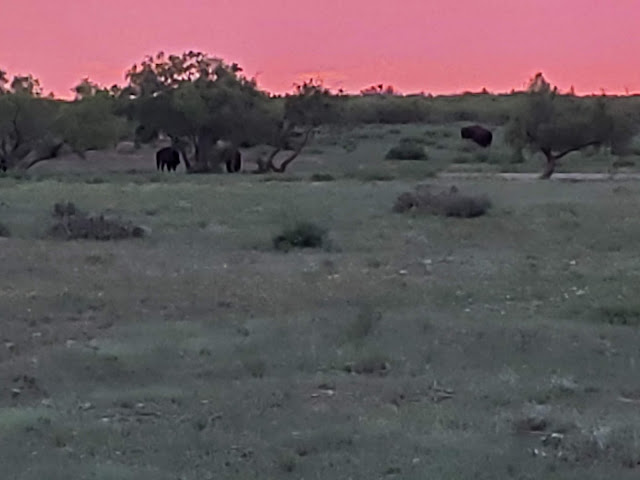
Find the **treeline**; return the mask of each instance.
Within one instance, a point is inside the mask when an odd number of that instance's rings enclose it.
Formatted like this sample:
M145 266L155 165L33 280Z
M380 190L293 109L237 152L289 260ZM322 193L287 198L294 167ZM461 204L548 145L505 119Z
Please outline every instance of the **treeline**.
M320 125L335 125L473 122L491 126L507 124L507 140L517 152L527 147L539 150L554 162L564 155L585 145L609 146L622 152L640 124L640 96L615 97L609 96L578 97L560 93L539 74L534 77L525 91L499 95L486 92L447 96L400 95L391 88L371 87L356 95L333 92L314 80L298 85L292 94L273 95L259 89L255 81L244 76L240 67L203 53L190 51L179 55L159 54L147 57L126 72L126 85L107 88L85 79L74 88L76 99L68 101L43 96L38 80L29 75L10 78L0 70L0 169L27 169L39 162L57 156L64 146L82 156L86 150L107 148L122 140L135 140L138 145L152 141L161 133L169 137L174 147L180 151L189 172L221 172L220 159L216 157L216 142L223 140L239 146L261 144L271 145L271 151L259 166L260 171L282 172L309 140L311 132ZM285 149L294 152L283 163L275 164L276 155Z

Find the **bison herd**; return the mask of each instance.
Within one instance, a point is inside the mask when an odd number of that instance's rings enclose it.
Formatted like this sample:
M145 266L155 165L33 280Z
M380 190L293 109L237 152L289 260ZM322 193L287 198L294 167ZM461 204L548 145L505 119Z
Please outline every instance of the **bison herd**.
M484 148L491 146L493 136L491 131L479 125L466 126L461 128L461 138L470 140ZM240 151L236 148L223 142L216 146L221 149L222 159L228 173L237 173L241 171L242 167L242 157ZM158 170L162 171L166 168L169 171L175 171L180 163L180 153L175 147L164 147L156 152L156 165ZM5 165L0 164L0 170Z
M225 165L228 173L237 173L241 171L242 167L242 157L240 151L236 148L223 142L217 145L222 161ZM165 168L169 171L175 171L180 163L180 152L176 148L169 146L161 149L156 152L156 169L163 172Z

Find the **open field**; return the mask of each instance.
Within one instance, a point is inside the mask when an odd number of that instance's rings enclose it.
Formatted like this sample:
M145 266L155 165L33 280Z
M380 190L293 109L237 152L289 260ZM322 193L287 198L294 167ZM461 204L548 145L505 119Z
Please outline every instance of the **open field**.
M151 149L129 155L92 152L86 161L73 159L39 164L28 177L0 177L0 220L12 233L0 243L0 467L6 479L247 479L251 478L456 479L636 479L640 470L640 255L640 184L636 181L566 182L434 177L435 171L504 171L505 162L456 162L469 168L451 168L455 159L507 155L499 140L489 153L478 151L457 139L457 124L444 126L372 126L332 137L321 135L285 176L156 174ZM151 230L147 238L107 242L52 240L45 235L54 202L65 200L89 211L115 213ZM494 204L488 215L470 220L390 212L396 196L419 183L488 194ZM271 237L298 220L310 220L328 228L331 242L325 249L275 252ZM428 161L383 161L384 153L402 137L418 135L428 140ZM563 165L563 171L607 172L601 157L575 155ZM537 172L541 159L530 159L509 171ZM327 181L310 181L314 172L331 174Z

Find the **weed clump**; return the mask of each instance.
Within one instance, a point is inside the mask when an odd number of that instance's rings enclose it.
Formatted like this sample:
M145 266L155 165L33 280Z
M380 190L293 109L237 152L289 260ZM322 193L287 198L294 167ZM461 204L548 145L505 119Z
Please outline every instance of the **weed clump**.
M299 222L291 228L285 230L273 238L273 244L275 249L281 251L288 251L293 248L319 248L327 244L327 230L311 222Z
M105 240L115 240L129 238L139 238L145 236L145 231L142 227L134 225L130 222L117 219L113 219L105 218L103 214L97 215L90 215L80 211L77 208L71 201L66 203L55 203L53 209L52 215L58 221L49 229L48 233L51 237L69 240L78 239Z
M425 151L423 143L409 139L409 141L402 141L397 145L392 147L385 156L385 159L392 160L425 160L428 158Z
M412 210L438 215L450 217L469 218L477 217L486 214L491 207L491 202L486 195L477 196L465 195L461 194L457 187L453 186L447 191L443 191L436 194L432 193L428 186L421 186L416 188L414 192L404 192L398 196L393 207L393 211L397 213L401 213Z
M640 305L605 305L597 309L595 313L597 319L606 324L617 326L636 326L640 325Z
M315 173L311 175L310 180L313 182L323 182L334 181L335 179L336 178L332 175L327 173Z

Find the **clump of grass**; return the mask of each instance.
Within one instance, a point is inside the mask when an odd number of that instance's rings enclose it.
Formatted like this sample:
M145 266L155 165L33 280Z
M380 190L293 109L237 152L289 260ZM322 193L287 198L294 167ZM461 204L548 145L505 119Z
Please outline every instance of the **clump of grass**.
M359 311L357 317L347 326L346 333L347 340L351 342L361 340L371 334L382 317L381 312L376 310L370 305L364 305Z
M0 237L5 238L10 237L11 235L9 228L7 226L0 222Z
M570 436L553 446L557 450L556 455L571 463L583 464L596 461L619 465L628 468L637 468L640 464L639 432L633 426L627 425L620 426L605 426L583 431L576 435Z
M313 182L326 182L333 181L336 179L333 175L326 173L315 173L311 175L310 180Z
M473 160L471 157L464 155L457 155L452 159L452 163L459 164L473 163Z
M89 215L78 210L73 202L67 202L65 203L55 203L53 209L53 216L58 220L47 232L51 237L69 240L76 239L109 240L115 240L127 238L139 238L145 236L145 230L141 227L135 225L130 222L117 219L109 219L104 217L104 215Z
M297 465L297 458L296 454L292 452L287 450L279 453L276 460L277 465L280 470L286 473L290 473L294 471Z
M612 162L612 166L615 168L625 168L634 167L635 165L635 161L628 159L620 158L622 159L617 159Z
M365 182L380 181L390 181L395 180L395 176L391 174L383 172L376 172L366 171L364 172L354 172L346 174L344 178L355 179Z
M630 326L636 326L640 325L640 305L606 305L598 308L595 312L596 318L600 321L609 325Z
M428 158L422 143L410 142L402 142L397 145L392 147L385 156L385 159L404 160L425 160Z
M400 139L400 143L402 144L407 143L411 143L424 145L428 141L424 138L419 136L405 136Z
M86 184L102 184L106 182L104 178L100 177L89 177L91 178L87 178L85 181Z
M393 208L394 212L401 213L413 210L437 215L441 215L450 217L467 218L477 217L487 213L491 206L491 202L486 195L476 196L466 195L460 194L457 188L453 186L448 191L444 191L436 194L432 193L428 187L419 187L413 192L405 192L398 196Z
M319 248L326 245L328 241L326 229L311 222L300 221L291 228L288 228L273 238L273 244L275 249L281 251L288 251L293 248Z
M250 355L242 359L242 364L245 369L253 378L263 378L266 372L267 366L265 360L257 356Z
M370 351L362 354L359 358L352 362L349 362L344 365L343 370L348 373L352 373L360 375L371 375L375 374L384 375L389 371L390 367L387 355L381 352L375 351Z
M474 155L474 161L477 163L485 163L489 162L490 159L488 153L480 151L481 152L476 152Z

